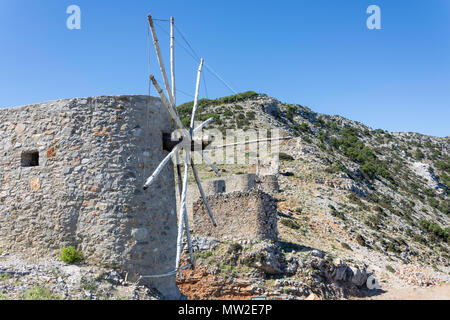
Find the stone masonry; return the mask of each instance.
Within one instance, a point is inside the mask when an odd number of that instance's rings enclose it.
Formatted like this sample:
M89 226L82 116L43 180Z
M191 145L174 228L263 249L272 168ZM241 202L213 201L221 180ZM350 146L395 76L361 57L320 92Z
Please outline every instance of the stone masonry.
M229 193L213 195L207 197L213 211L217 224L216 229L211 223L205 206L202 200L198 200L194 205L193 212L193 221L192 226L193 232L196 236L200 236L217 239L221 241L240 240L267 240L276 242L278 240L277 217L277 204L276 199L269 195L258 189L253 189L245 192L239 191Z
M146 96L105 96L90 98L61 100L21 107L0 110L0 249L26 253L31 257L56 256L64 246L73 245L82 251L86 262L120 270L128 274L128 280L137 280L142 275L164 274L173 270L175 262L177 229L175 194L173 167L169 164L152 187L144 192L142 188L145 180L167 154L162 145L162 134L170 132L170 118L167 110L163 108L159 99ZM175 299L181 296L175 282L175 275L164 278L142 278L144 283L156 288L167 298Z
M243 174L239 175L233 175L219 179L214 179L202 181L202 186L207 196L212 195L216 195L234 192L236 191L245 192L255 189L259 189L271 195L273 195L279 192L279 188L278 179L276 175L257 176L256 174ZM187 196L187 211L191 221L193 218L193 209L194 205L201 197L200 193L196 184L189 185ZM177 191L177 199L179 199L179 195Z

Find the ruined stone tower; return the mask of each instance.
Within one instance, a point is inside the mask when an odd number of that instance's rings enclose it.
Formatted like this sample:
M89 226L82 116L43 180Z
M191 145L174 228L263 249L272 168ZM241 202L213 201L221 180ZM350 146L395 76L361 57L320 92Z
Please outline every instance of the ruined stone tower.
M163 150L163 133L170 133L170 116L157 98L145 96L106 96L89 98L61 100L15 108L0 109L0 248L17 252L25 252L34 257L56 256L62 247L74 245L82 251L86 262L120 270L128 274L128 279L136 280L142 275L163 274L174 270L177 230L174 178L172 165L167 166L153 187L144 192L142 187L146 179L168 153ZM175 276L161 278L144 278L143 281L159 290L167 298L180 298L180 293L175 284Z

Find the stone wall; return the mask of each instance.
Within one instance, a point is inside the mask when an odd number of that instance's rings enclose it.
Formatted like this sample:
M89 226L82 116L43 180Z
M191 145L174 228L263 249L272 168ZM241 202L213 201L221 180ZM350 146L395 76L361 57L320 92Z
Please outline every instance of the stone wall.
M170 116L158 99L145 96L108 96L92 98L61 100L15 108L0 110L0 249L27 253L31 257L56 256L62 247L73 245L83 251L86 262L118 269L128 273L128 278L132 280L142 275L166 273L174 269L176 246L176 211L173 167L169 164L149 191L143 192L142 187L145 180L167 153L162 148L162 133L170 133ZM144 279L144 281L160 290L166 297L177 298L180 294L176 286L174 277L159 279Z
M202 186L204 191L207 196L212 195L226 193L226 184L225 180L221 179L213 179L211 180L207 180L201 181ZM201 199L201 195L198 188L197 184L192 184L188 186L187 192L187 196L186 200L188 216L191 222L193 218L193 206L195 202L199 199ZM181 209L180 208L180 203L179 190L177 190L177 210Z
M204 180L201 182L205 193L207 196L212 195L235 192L236 191L241 191L246 192L255 189L259 189L271 195L278 193L279 191L278 177L276 175L258 176L254 174L244 174L242 175L233 175L218 179ZM201 199L201 195L196 184L192 184L188 186L187 199L187 210L190 221L193 219L193 209L194 203ZM177 189L177 210L179 210L179 193Z
M257 178L256 174L243 174L239 175L232 175L225 178L226 180L226 192L230 192L241 191L245 192L253 189L257 187Z
M260 189L265 192L269 194L276 194L280 192L278 180L278 177L275 175L264 175L266 176L262 176L258 177L258 182L257 180Z
M211 206L217 223L217 227L212 226L210 219L203 201L199 200L194 204L192 228L195 235L213 238L223 241L236 240L263 240L278 241L277 216L277 206L276 199L258 189L254 189L246 192L235 192L208 196L207 199Z

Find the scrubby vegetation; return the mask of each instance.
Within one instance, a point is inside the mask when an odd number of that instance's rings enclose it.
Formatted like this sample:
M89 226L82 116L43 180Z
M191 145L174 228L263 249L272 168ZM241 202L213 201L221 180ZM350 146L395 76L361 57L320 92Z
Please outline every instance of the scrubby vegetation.
M48 289L44 287L40 286L37 286L26 291L23 295L23 299L26 300L61 300L61 299L58 295L54 294Z
M350 246L346 243L342 242L341 245L343 248L348 250L353 251Z
M300 229L302 227L299 224L290 219L281 219L280 222L283 225L289 228L296 230Z
M232 103L236 103L261 95L253 91L248 91L234 95L212 100L210 99L200 99L198 102L198 119L201 121L205 121L210 118L214 118L216 124L221 124L221 119L220 115L223 114L226 116L231 116L235 114L239 114L239 110L235 109L234 112L230 110L224 112L220 114L218 113L203 113L204 109L209 107L214 106ZM194 102L192 101L181 105L177 108L180 118L185 126L189 126L193 108ZM238 126L241 127L248 125L250 120L254 119L255 115L251 113L245 115L241 115L240 121L238 122Z
M420 225L422 229L430 235L430 237L433 241L437 242L441 241L450 242L450 227L443 229L437 224L433 222L424 219L420 220Z
M70 247L66 247L61 250L61 254L59 256L60 259L67 264L78 263L76 262L81 262L83 259L82 253L72 246L68 246Z
M341 137L337 138L333 137L329 140L331 145L334 149L342 151L345 156L356 163L360 164L360 170L365 177L369 179L373 179L377 176L383 177L389 180L393 180L384 163L378 159L374 152L362 142L360 140L356 129L352 127L349 127L339 131Z
M394 273L396 273L396 271L392 266L388 265L387 264L386 268L389 272Z
M5 301L9 300L7 296L2 293L4 292L0 291L0 301Z
M293 157L285 153L281 152L280 151L279 158L282 161L293 161L294 159Z

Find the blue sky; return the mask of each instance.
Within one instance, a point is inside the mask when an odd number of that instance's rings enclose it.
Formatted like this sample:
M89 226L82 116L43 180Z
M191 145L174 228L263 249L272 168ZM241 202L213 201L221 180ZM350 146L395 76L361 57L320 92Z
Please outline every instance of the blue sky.
M413 1L349 0L295 0L290 1L240 0L215 1L209 0L177 1L37 0L0 0L0 108L63 98L115 94L148 94L148 50L146 16L149 12L156 18L166 19L174 15L178 27L188 39L198 54L238 92L252 90L273 96L284 102L306 105L315 111L328 114L338 114L374 127L394 131L411 131L440 136L450 136L450 0ZM198 62L177 45L177 84L181 91L193 95ZM202 82L201 96L211 98L233 94L209 72L205 72L206 89ZM67 30L66 25L66 8L73 4L80 6L82 14L82 30ZM370 30L366 27L367 7L373 4L381 7L382 30ZM169 64L168 38L162 30L170 30L167 22L159 22L157 27L167 68ZM152 50L150 71L161 79ZM178 103L193 99L189 96L178 93Z

